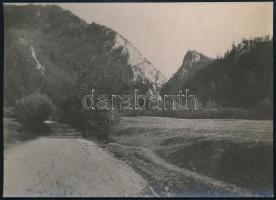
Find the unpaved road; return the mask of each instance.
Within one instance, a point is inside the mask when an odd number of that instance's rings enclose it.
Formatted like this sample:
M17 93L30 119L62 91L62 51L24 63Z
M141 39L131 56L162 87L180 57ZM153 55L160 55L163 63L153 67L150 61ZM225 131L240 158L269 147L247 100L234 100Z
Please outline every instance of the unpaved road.
M4 159L4 196L95 196L144 196L148 187L146 181L131 168L128 164L113 157L106 151L93 142L82 139L62 138L49 138L43 137L38 139L26 142L5 150Z

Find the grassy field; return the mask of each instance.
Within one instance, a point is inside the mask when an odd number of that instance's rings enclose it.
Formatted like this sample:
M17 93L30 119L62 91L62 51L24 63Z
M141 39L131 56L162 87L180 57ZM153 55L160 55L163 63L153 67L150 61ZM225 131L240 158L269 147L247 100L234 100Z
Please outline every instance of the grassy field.
M112 134L111 137L113 144L109 144L109 150L118 156L128 161L131 165L148 179L157 193L162 196L241 196L249 196L253 195L264 196L271 196L273 191L272 187L273 167L272 163L273 151L273 121L246 120L194 119L179 119L159 117L124 117L120 124Z

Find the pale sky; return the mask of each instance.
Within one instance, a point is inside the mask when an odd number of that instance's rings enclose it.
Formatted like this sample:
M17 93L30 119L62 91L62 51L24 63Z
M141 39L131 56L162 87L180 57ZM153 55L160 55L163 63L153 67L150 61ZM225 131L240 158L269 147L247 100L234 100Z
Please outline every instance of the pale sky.
M208 56L216 58L217 54L221 55L231 46L233 42L237 43L243 38L248 38L273 34L273 2L237 3L229 3L223 2L221 3L57 3L63 8L69 10L87 22L90 23L94 22L108 26L119 33L130 41L149 60L168 78L179 68L186 52L190 49L198 51Z

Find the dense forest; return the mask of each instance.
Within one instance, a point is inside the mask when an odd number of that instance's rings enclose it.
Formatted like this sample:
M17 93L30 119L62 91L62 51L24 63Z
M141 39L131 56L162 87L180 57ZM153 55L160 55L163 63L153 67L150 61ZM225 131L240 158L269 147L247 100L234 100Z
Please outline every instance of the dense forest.
M251 39L245 39L237 45L233 44L231 49L227 51L224 55L217 58L208 63L189 78L184 81L182 79L182 84L174 89L188 89L197 95L202 108L215 108L219 109L228 108L240 108L249 111L254 118L272 118L273 106L273 39L268 36ZM172 81L175 81L174 76L163 89L162 92L171 92L169 88ZM200 60L198 62L202 63Z

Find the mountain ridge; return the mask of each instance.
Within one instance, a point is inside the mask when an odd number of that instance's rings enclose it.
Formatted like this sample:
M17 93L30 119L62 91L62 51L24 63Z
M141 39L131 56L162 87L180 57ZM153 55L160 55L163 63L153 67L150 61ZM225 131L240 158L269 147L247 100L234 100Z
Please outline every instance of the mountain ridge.
M172 76L164 85L162 89L162 93L166 92L169 93L174 93L179 91L177 90L180 90L184 88L182 87L188 79L192 78L196 72L202 69L213 61L214 59L206 56L201 53L200 53L195 50L188 50L184 56L182 64L178 69Z
M74 15L71 11L65 10L55 5L38 6L30 5L19 6L9 5L4 5L5 43L5 73L5 87L17 92L13 94L7 91L6 102L15 102L12 100L33 92L36 90L42 90L52 95L58 92L53 87L62 88L63 84L68 85L68 92L72 90L70 88L82 88L83 93L94 87L100 91L108 94L120 92L125 93L134 88L140 89L141 93L150 94L158 94L163 84L166 80L165 76L158 70L130 42L118 33L103 25L93 23L89 24L80 18ZM12 78L13 68L16 64L21 71L25 71L25 64L30 71L25 75L30 79L28 84L21 82L22 90L14 90L19 81ZM44 77L39 78L43 84L43 88L38 87L38 83L31 82L32 76L41 76L35 73L39 69L43 69ZM18 62L14 57L19 58ZM12 51L16 49L16 54ZM33 87L37 86L34 90L30 85ZM18 73L16 76L21 77Z

